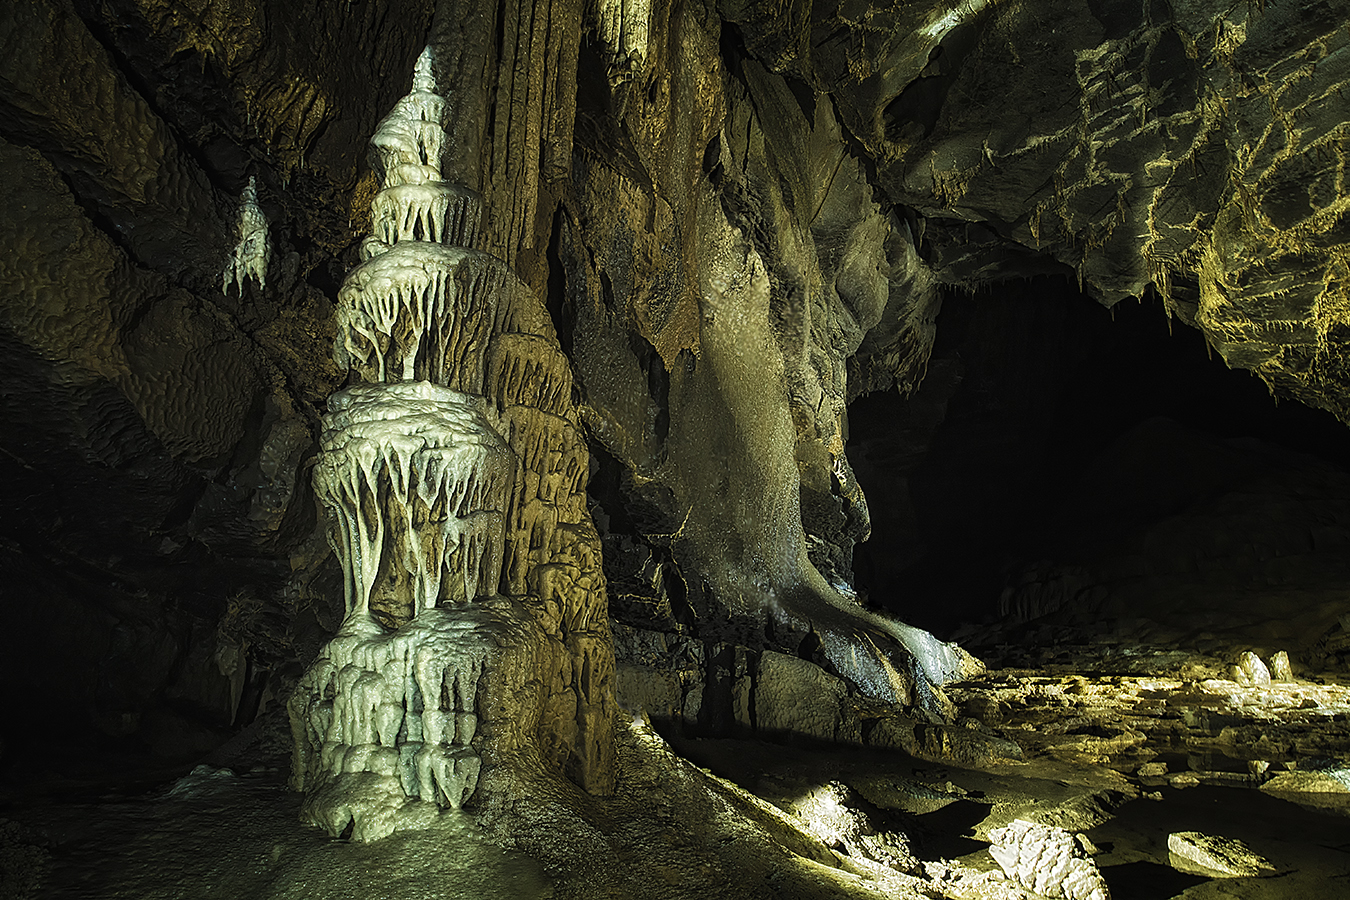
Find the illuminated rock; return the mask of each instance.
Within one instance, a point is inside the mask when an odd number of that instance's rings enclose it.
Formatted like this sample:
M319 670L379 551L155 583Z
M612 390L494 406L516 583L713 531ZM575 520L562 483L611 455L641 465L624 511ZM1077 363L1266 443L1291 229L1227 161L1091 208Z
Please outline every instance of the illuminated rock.
M1279 682L1293 682L1295 679L1287 651L1282 650L1275 653L1270 659L1270 673L1272 681Z
M589 456L576 424L569 365L551 339L538 301L502 260L463 245L478 242L483 208L477 193L439 180L445 101L435 94L429 49L419 60L412 90L381 123L372 141L382 164L384 187L372 200L372 233L362 245L363 262L349 274L339 294L334 360L361 382L330 397L312 484L329 517L331 543L344 573L345 621L297 686L289 706L295 748L293 786L307 793L302 816L313 825L363 841L426 825L444 809L456 809L472 799L500 800L483 778L495 766L545 773L602 793L613 785L613 655L595 533L584 502Z
M440 603L460 603L496 593L502 561L506 501L515 472L515 456L484 418L481 401L425 382L404 382L387 385L359 386L332 396L322 441L323 451L314 469L314 486L336 525L332 543L346 573L346 605L348 618L369 615L376 591L375 605L388 622L401 623Z
M476 251L425 242L401 242L372 257L351 272L339 295L335 357L339 365L353 369L367 382L427 380L472 393L481 393L488 340L503 324L497 320L512 294L523 289L500 261Z
M237 242L225 267L222 277L222 293L228 293L233 284L242 295L244 283L249 280L256 280L259 290L265 289L267 270L271 256L271 249L266 218L257 203L256 178L250 175L248 184L241 195L237 226Z
M1044 896L1069 900L1109 900L1110 892L1098 869L1068 831L1018 819L1002 828L992 830L989 835L992 842L989 851L1008 876L1026 888Z
M1242 842L1235 839L1213 836L1193 831L1173 833L1169 835L1167 845L1172 866L1183 871L1201 874L1211 877L1253 877L1275 873L1276 869L1269 861L1254 852Z
M1234 680L1241 684L1260 686L1270 685L1272 679L1270 671L1258 655L1251 651L1245 651L1240 656L1233 670Z

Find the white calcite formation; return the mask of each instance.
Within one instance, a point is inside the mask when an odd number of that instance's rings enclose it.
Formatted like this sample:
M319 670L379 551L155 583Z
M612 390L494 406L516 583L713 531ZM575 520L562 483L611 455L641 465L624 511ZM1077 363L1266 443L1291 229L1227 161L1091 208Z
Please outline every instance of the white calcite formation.
M478 242L481 230L482 204L478 194L465 188L436 180L409 181L383 188L373 199L371 208L373 240L363 248L363 253L374 255L374 248L392 245L400 241L425 241L460 246L473 246ZM408 167L398 167L392 174L406 179L423 178L432 170L428 166Z
M392 111L379 123L371 142L383 164L386 187L400 183L400 176L408 171L400 167L431 167L435 180L439 180L441 151L446 139L443 123L446 100L436 92L433 71L434 55L429 45L419 57L415 67L411 91L399 100Z
M382 590L394 603L405 596L410 603L409 618L443 603L461 603L495 593L501 571L506 501L515 472L515 455L485 420L482 401L426 382L406 382L353 387L331 397L322 440L323 452L314 469L313 485L328 509L334 512L333 546L344 568L347 617L369 616L373 591Z
M1240 684L1258 686L1268 686L1272 680L1270 671L1257 654L1251 651L1245 651L1240 656L1237 663L1233 668L1233 678Z
M478 725L474 701L486 659L493 645L492 634L502 628L485 609L468 616L436 608L422 612L410 625L388 634L368 618L352 617L305 674L290 703L295 743L293 786L310 793L302 814L312 823L338 835L351 825L353 840L375 840L407 824L410 812L414 821L440 808L459 808L475 789L481 762L472 744ZM417 807L416 801L426 801L431 807Z
M252 175L241 196L237 227L238 240L223 271L222 292L228 293L232 284L242 293L245 282L251 279L256 281L260 290L265 289L267 269L270 261L271 251L267 220L257 202L256 180Z
M992 842L989 851L1008 877L1029 890L1046 897L1070 900L1110 900L1109 889L1094 862L1088 858L1072 834L1063 829L1038 824L1019 819L1002 828L992 830L989 835Z
M498 596L504 549L506 509L517 468L516 456L493 427L484 398L446 387L466 380L480 391L485 354L506 279L499 262L440 242L475 234L479 205L473 193L441 184L439 168L444 100L434 92L430 49L418 61L412 90L381 123L372 141L383 162L385 185L372 206L375 233L364 244L365 262L350 274L340 294L336 360L367 381L331 396L313 476L315 492L330 516L330 541L343 569L346 616L342 628L303 677L289 704L295 747L293 786L307 792L303 817L335 835L350 827L353 839L371 840L424 823L441 808L458 808L475 792L481 767L478 706L486 670L510 648L529 646L520 626L529 619L517 604Z
M517 289L516 281L501 262L479 252L432 243L412 241L398 243L352 270L339 294L335 356L338 365L351 368L368 381L430 380L473 393L481 393L487 343L496 328L502 327L498 319L503 300Z
M611 79L617 81L624 80L640 67L645 58L650 32L651 0L600 0L597 11L601 39L610 52L611 61L610 65Z
M380 124L373 139L384 184L372 203L372 232L339 294L334 360L359 383L331 396L312 481L330 522L330 542L344 572L345 620L297 686L289 705L295 747L293 786L307 793L302 817L332 833L367 841L420 825L476 796L491 796L492 765L519 765L567 776L588 789L612 785L612 651L604 610L605 589L585 503L586 447L576 428L569 365L548 335L541 305L503 262L480 251L482 205L476 192L440 180L445 101L435 93L430 49L418 61L412 90Z
M1288 652L1281 649L1271 657L1270 668L1271 679L1275 682L1291 682L1295 681Z

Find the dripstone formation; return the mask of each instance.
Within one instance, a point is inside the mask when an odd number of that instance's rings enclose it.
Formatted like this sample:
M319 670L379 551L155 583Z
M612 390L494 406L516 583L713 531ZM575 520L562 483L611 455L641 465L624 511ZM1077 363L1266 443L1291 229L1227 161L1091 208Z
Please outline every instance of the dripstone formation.
M254 823L295 798L235 790L242 815L216 813L238 865L216 866L185 816L177 870L124 835L125 861L68 892L176 900L180 883L216 883L240 896L340 896L307 880L317 858L332 879L376 869L342 864L421 844L459 865L471 833L535 857L565 897L672 897L1007 896L999 871L961 872L945 848L891 839L895 824L853 816L866 805L921 815L958 800L947 827L985 800L1012 875L1048 889L1083 875L1083 858L1062 837L1012 827L1007 797L1068 804L1067 781L1105 816L1138 796L1243 783L1246 805L1291 792L1341 792L1350 774L1343 681L1350 665L1350 135L1350 29L1345 0L792 0L7 0L0 3L0 373L0 744L0 801L79 784L147 783L175 764L215 766L174 794L265 779L291 751L308 821L363 841L428 824L371 849ZM1309 868L1264 845L1265 813L1209 824L1148 820L1160 833L1101 841L1103 879L1146 857L1223 863L1239 839L1299 896L1318 897ZM802 756L789 792L746 761L734 780L784 804L770 811L707 774L732 763L700 757L740 740L831 744L825 766ZM899 756L928 760L901 773L833 773L838 760ZM1322 820L1308 845L1350 847L1350 834ZM1041 819L1026 803L1015 817L1080 833L1102 822ZM54 895L83 877L73 864L53 873ZM392 884L353 885L351 894L395 897Z
M589 458L575 425L568 366L535 298L499 260L474 248L484 212L475 192L440 181L444 102L436 92L430 49L419 59L412 90L381 123L373 140L384 185L371 203L373 230L340 294L335 357L357 383L331 396L312 483L330 521L330 541L343 571L346 616L339 631L302 678L289 704L295 744L293 786L307 793L303 817L332 833L369 841L429 821L441 808L458 808L481 794L483 769L499 765L571 779L584 789L604 793L613 787L613 660L595 538L583 500Z

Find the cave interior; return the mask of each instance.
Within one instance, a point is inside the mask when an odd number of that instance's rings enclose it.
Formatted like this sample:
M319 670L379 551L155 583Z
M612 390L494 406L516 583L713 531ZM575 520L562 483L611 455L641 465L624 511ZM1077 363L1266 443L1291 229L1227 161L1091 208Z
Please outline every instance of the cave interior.
M46 898L917 898L1123 900L1350 897L1350 106L1350 7L1342 0L791 0L9 0L0 14L0 418L0 898Z

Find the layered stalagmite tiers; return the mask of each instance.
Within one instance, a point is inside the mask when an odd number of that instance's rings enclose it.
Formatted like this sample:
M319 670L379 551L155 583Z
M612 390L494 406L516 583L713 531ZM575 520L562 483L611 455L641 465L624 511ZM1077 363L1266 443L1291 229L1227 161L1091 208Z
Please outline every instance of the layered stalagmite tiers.
M458 808L474 792L482 762L472 743L477 731L476 695L494 635L503 633L500 613L479 609L469 616L431 608L406 627L389 634L369 620L351 619L309 670L295 696L309 700L301 709L292 702L291 717L296 750L292 784L309 793L303 814L312 823L340 835L350 823L354 840L373 840L426 818L442 807Z
M298 684L289 706L295 743L294 786L307 792L303 817L330 832L368 841L424 821L442 807L456 807L484 791L480 775L507 761L538 760L526 768L568 775L587 789L607 790L612 781L612 656L595 534L585 509L588 452L575 423L570 366L553 339L537 299L504 263L480 250L482 205L476 192L440 181L443 100L434 92L429 50L419 61L412 90L381 123L373 140L385 183L372 202L372 233L339 294L335 360L362 382L331 396L312 484L330 519L330 542L343 569L346 620Z
M354 387L333 396L313 481L320 498L336 515L334 547L344 568L347 616L376 613L384 622L397 625L416 617L420 610L495 594L501 571L506 502L515 473L515 456L483 417L482 402L424 381Z
M371 203L372 234L362 247L363 258L369 259L399 241L427 241L467 247L477 246L481 236L482 205L480 196L465 188L436 180L395 184L380 191ZM429 173L430 166L402 166L395 169L395 174L405 178L423 177Z
M352 270L340 293L335 351L336 361L370 382L428 380L472 393L482 393L485 356L490 337L506 325L500 319L508 314L513 295L523 290L514 275L497 259L475 251L421 242L400 243Z

